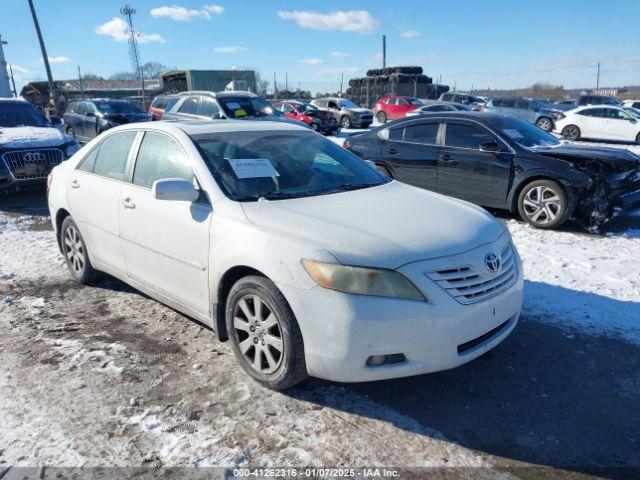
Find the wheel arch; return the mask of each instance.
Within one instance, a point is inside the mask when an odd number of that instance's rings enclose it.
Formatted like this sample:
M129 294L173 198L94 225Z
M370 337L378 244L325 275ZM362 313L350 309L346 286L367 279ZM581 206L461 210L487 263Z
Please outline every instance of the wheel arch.
M226 328L225 317L226 303L230 290L237 281L244 277L254 275L270 278L259 270L255 268L245 265L237 265L227 269L220 278L217 288L217 301L213 306L213 325L217 336L220 341L226 341L228 338L228 333Z
M510 199L508 203L510 212L515 214L518 210L518 206L517 204L520 194L525 186L537 180L546 180L558 183L563 189L568 201L568 207L571 214L574 204L574 193L571 187L571 183L565 179L546 172L539 172L523 178L513 187L510 195Z
M60 250L62 253L61 234L61 230L63 222L66 218L71 216L70 212L64 208L59 208L55 215L56 239Z

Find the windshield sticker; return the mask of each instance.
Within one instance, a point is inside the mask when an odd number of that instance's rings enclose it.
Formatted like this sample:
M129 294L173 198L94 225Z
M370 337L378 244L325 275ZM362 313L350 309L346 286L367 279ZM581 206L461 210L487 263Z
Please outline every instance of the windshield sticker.
M518 130L514 129L504 129L503 131L510 137L515 140L523 139L524 137Z
M239 179L274 177L278 177L279 173L275 169L269 159L227 159L234 172L235 176Z
M232 111L236 117L240 117L248 115L247 114L245 110L241 108L237 109Z
M229 102L228 104L227 102L227 106L230 110L234 110L241 109L241 107L239 103L235 102Z

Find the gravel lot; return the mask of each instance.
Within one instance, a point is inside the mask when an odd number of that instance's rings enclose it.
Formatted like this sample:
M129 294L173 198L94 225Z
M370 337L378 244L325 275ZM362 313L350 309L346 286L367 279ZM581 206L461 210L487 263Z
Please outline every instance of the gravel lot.
M588 473L628 479L640 472L640 356L638 270L630 267L640 255L640 236L635 217L626 218L603 236L586 235L569 226L562 232L541 232L505 217L529 272L525 313L516 331L494 351L456 370L392 381L342 385L313 379L285 394L264 390L245 376L226 343L218 343L210 330L109 277L90 287L78 286L67 274L48 223L44 191L18 193L0 201L0 341L0 479L4 468L31 466L335 466L488 467L484 469L456 470L460 477L497 476L537 477L532 471L503 469L530 465L554 467L551 472L569 479ZM586 268L577 257L565 258L573 250L594 251ZM536 249L546 243L542 262L536 263Z

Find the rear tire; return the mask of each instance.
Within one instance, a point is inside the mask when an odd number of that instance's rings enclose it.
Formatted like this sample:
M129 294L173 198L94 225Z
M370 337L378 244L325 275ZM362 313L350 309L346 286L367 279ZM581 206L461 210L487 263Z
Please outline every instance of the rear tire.
M564 127L561 133L561 134L566 140L575 141L579 140L581 136L581 132L578 126L574 125L569 125L565 127Z
M383 175L388 178L390 178L392 179L393 177L391 173L386 167L382 165L376 164L376 170Z
M537 228L544 229L552 229L560 226L568 219L568 203L566 195L561 185L554 181L548 180L536 180L524 186L518 197L518 210L520 215L523 220Z
M307 376L302 335L297 321L288 303L275 284L265 277L255 276L247 276L238 280L231 289L226 302L225 315L226 326L233 351L242 368L255 380L267 388L278 390L284 390L305 380Z
M352 127L352 123L350 118L346 115L342 116L340 121L340 125L342 129L349 129Z
M376 115L378 122L383 124L387 122L387 116L385 112L383 111L379 111Z
M73 279L82 284L89 284L97 277L97 271L92 267L87 249L86 244L74 220L69 215L63 221L60 232L60 242L67 266Z
M550 132L553 128L553 120L547 117L540 117L536 122L536 126L537 126L546 132Z

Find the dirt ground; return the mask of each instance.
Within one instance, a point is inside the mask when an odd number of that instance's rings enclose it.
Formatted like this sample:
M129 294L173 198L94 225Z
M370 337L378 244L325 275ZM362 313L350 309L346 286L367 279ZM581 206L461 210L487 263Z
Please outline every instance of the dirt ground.
M537 478L540 470L512 470L524 466L554 467L550 472L567 479L591 474L619 479L640 476L640 347L623 341L558 328L526 315L510 338L480 359L451 371L391 381L357 384L338 384L312 379L284 394L265 390L247 377L236 362L227 343L218 343L210 330L110 277L85 288L68 277L47 222L43 193L38 191L0 200L0 211L8 220L25 217L22 249L39 248L25 257L25 272L0 277L0 478L17 467L54 466L222 466L230 467L330 466L475 467L459 470L464 478L495 476Z

